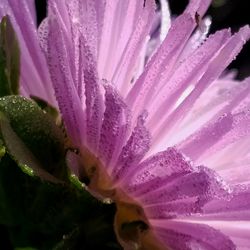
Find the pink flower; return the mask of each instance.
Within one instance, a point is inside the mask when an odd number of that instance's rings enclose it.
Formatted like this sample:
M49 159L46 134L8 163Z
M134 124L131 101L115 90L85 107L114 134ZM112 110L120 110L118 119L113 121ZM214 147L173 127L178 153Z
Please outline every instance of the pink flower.
M230 73L224 73L225 69L237 55L250 35L249 26L241 28L239 32L231 34L230 30L222 30L206 37L210 23L208 18L202 19L210 3L209 0L191 0L183 14L173 20L169 17L168 6L163 4L164 15L155 12L154 0L139 1L85 0L48 0L48 16L36 32L32 1L18 0L3 0L0 6L0 14L9 13L18 33L22 50L22 93L27 96L31 94L44 98L54 104L53 90L69 136L73 145L81 152L77 158L80 167L73 170L84 180L88 182L90 191L97 197L104 199L108 198L116 202L118 210L115 220L117 236L125 248L139 247L146 249L250 249L250 238L249 139L250 132L249 119L249 78L242 82L235 81ZM163 19L159 36L153 31Z

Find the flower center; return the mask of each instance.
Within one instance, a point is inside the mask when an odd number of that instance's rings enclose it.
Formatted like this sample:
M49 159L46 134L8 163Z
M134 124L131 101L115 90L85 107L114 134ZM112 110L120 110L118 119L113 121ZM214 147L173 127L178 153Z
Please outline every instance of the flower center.
M114 222L115 230L118 239L125 249L152 250L167 250L157 239L148 220L142 207L139 203L132 198L120 188L113 185L112 179L105 170L105 169L101 161L85 148L81 152L79 159L80 169L80 180L87 185L90 193L98 199L104 202L108 201L115 202L117 209Z

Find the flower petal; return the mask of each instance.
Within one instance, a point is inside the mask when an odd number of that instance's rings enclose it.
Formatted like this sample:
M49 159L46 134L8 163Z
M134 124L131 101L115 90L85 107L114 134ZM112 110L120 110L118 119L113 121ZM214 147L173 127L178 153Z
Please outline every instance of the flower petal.
M174 221L157 221L152 224L156 227L156 232L160 239L168 246L174 249L179 250L191 250L196 249L213 250L217 249L224 250L232 250L236 249L236 248L232 241L228 237L224 235L219 231L212 228L206 225L202 225L193 223Z
M132 172L126 176L126 181L128 192L132 193L136 196L148 193L148 192L156 190L162 186L162 184L175 179L177 177L191 172L193 168L191 166L189 162L174 148L168 148L167 150L158 153L150 157L139 164L136 168L136 172Z
M51 16L49 20L48 52L48 63L51 75L53 82L55 93L64 122L68 132L74 144L78 147L82 145L82 141L85 137L84 128L84 115L81 103L76 90L72 77L68 60L68 52L65 46L65 40L62 28L58 22L56 17Z
M183 215L189 215L192 213L196 213L201 211L201 207L215 196L227 195L227 192L221 181L217 176L203 168L198 168L198 170L194 170L190 173L184 173L177 176L171 180L166 180L165 184L162 184L161 187L155 190L149 191L143 195L137 197L144 205L145 212L147 213L149 218L169 218L178 216ZM148 187L145 183L145 188L149 188Z
M200 212L203 205L215 196L221 197L226 195L228 191L228 187L214 172L203 167L193 167L175 148L170 148L167 150L157 154L144 161L138 165L136 173L125 175L124 180L122 184L124 189L142 205L149 218L171 218L181 215Z
M250 193L249 190L249 186L241 187L235 189L230 198L226 199L215 199L207 203L204 207L202 213L197 215L193 214L190 218L182 218L182 220L187 220L192 223L206 224L214 228L219 230L230 238L234 243L237 247L237 249L248 249L250 246L250 242L249 238L250 232L250 214L249 210L250 206L249 197Z
M100 88L99 83L98 75L96 69L96 62L91 51L83 37L81 37L80 44L84 46L82 53L82 59L83 65L82 65L85 85L85 94L86 100L85 98L86 110L86 128L87 144L94 154L98 148L98 144L100 135L101 124L102 120L104 105Z
M190 0L188 5L185 11L185 12L189 13L193 15L195 15L195 13L197 13L202 17L207 10L212 1L213 0Z
M40 48L37 33L36 26L36 22L34 18L34 2L22 0L18 1L10 0L2 0L0 7L0 18L4 15L9 15L18 37L21 52L21 88L22 94L30 96L30 95L37 96L47 101L51 104L55 106L57 105L55 99L51 80L49 76L49 73L45 58Z
M181 51L189 37L195 25L194 19L188 14L183 14L174 21L165 39L160 47L152 57L145 68L144 72L142 74L136 82L130 91L127 97L127 101L136 114L140 112L144 105L146 101L153 93L152 92L157 85L156 85L159 80L160 72L167 69L166 75L170 71L171 67L176 61Z
M100 135L99 150L98 150L101 160L102 158L103 163L107 168L112 165L117 159L125 142L128 132L130 125L130 112L122 99L118 94L112 85L105 85L106 92L105 95L105 110Z
M165 38L167 34L169 29L171 26L171 21L170 10L168 2L164 0L160 0L161 10L161 22L160 37L160 41L163 41Z
M249 126L250 120L248 112L242 112L233 115L229 113L230 114L225 114L220 117L213 123L208 126L204 127L199 131L197 131L189 140L189 144L186 140L185 147L183 143L182 151L188 156L195 160L201 158L205 159L207 155L215 153L219 150L221 150L225 147L238 140L246 136L249 136L250 134Z
M234 193L231 194L230 198L226 200L222 199L215 199L211 201L204 206L202 216L200 216L200 219L209 220L230 220L235 221L246 220L250 220L250 187L246 187L238 190L234 190Z
M124 49L119 62L117 62L117 66L115 69L114 74L112 78L112 82L118 87L123 96L125 96L131 86L131 81L134 75L135 66L138 62L138 58L140 57L140 53L145 43L151 27L155 11L155 6L154 1L150 0L145 2L145 6L140 6L141 2L138 2L137 7L137 11L136 15L138 16L135 21L134 28L128 41ZM122 35L127 36L127 33ZM119 47L118 50L119 52Z
M117 85L120 90L124 88L120 93L124 94L124 90L128 87L133 76L132 74L138 60L138 57L149 31L153 18L155 4L153 0L145 1L145 7L142 1L131 1L119 1L107 2L104 9L103 24L101 34L98 63L99 62L98 68L100 77L109 81Z
M151 138L149 133L147 129L144 124L147 116L147 112L143 112L139 117L138 116L137 123L124 147L123 147L116 164L112 171L112 176L115 181L120 180L125 177L125 174L127 174L131 171L135 172L134 171L134 168L143 158L145 154L146 154L150 147Z
M167 79L164 76L164 85L162 82L162 89L155 97L147 106L152 112L149 125L152 132L156 130L159 125L161 120L173 109L180 97L184 92L190 85L195 85L200 77L206 70L208 64L212 59L214 55L224 44L228 40L230 36L229 30L222 30L210 36L204 44L199 48L176 69L172 76Z
M250 30L248 26L244 26L239 32L232 36L222 49L218 53L212 61L208 67L206 71L199 81L196 86L191 92L184 100L165 120L159 128L157 132L154 136L155 142L160 139L162 139L164 134L165 137L175 130L176 132L177 127L177 123L179 124L192 108L195 102L202 93L223 71L235 57L239 52L242 48L246 41L250 36Z

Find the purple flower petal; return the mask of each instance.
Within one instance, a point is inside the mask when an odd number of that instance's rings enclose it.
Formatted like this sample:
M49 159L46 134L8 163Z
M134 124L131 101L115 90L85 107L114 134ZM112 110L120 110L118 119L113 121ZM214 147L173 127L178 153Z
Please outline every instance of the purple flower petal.
M206 225L185 222L175 221L159 221L161 222L156 221L154 224L157 234L162 241L168 246L174 249L179 250L191 250L195 249L216 250L218 249L223 250L233 250L237 248L230 239L219 231L212 228Z
M150 144L151 138L149 133L144 124L147 116L147 112L145 112L139 116L137 120L137 123L135 127L132 132L132 133L124 147L123 147L118 159L118 160L112 172L112 176L115 181L119 180L122 178L131 171L133 171L133 167L135 167L142 159L150 148Z
M45 18L41 23L39 26L38 31L38 35L40 46L44 54L46 55L48 51L48 42L49 26L49 22L48 18Z
M64 122L68 132L75 146L81 146L82 142L85 138L84 127L84 115L81 103L76 90L72 77L68 60L68 52L65 45L65 40L62 28L59 24L56 18L51 16L49 22L48 50L48 63L50 71L54 86L55 93Z
M228 191L228 188L214 172L202 167L193 168L183 157L179 152L172 148L171 148L166 151L153 156L141 163L137 168L137 173L134 173L134 177L131 173L124 177L122 185L125 190L143 205L146 213L150 219L155 218L170 218L182 215L189 215L193 213L201 212L201 209L204 204L216 196L220 197L226 195Z
M183 153L195 160L199 158L203 157L204 153L207 155L208 154L216 153L216 151L221 150L225 147L245 136L249 136L250 132L249 127L250 119L249 115L247 111L239 113L233 115L229 113L230 114L225 114L220 117L214 122L208 125L203 127L200 131L198 131L188 139L181 149Z
M235 157L235 161L230 161L230 158L228 159L229 163L225 164L226 168L220 170L220 166L219 166L214 167L219 169L218 170L221 176L229 183L233 185L238 184L249 185L250 183L249 177L250 175L250 161L249 156L245 156L245 152L243 152L243 155L238 155L238 158ZM232 149L228 153L233 153L237 149L237 145L233 145ZM244 148L244 142L243 144L242 142L243 146Z
M152 57L148 63L144 71L131 89L127 97L127 101L135 111L135 113L140 112L144 105L148 97L152 95L152 91L158 81L160 76L160 72L167 69L165 74L169 73L170 68L174 64L190 35L195 25L194 19L188 14L184 14L177 18L172 25L165 39L160 47Z
M249 27L245 26L239 32L232 36L222 49L218 53L211 63L206 71L199 81L196 86L192 91L177 108L173 111L171 113L158 129L158 133L155 133L154 137L156 141L164 135L165 136L172 132L174 126L179 122L186 116L197 99L202 93L222 72L235 57L239 52L241 50L247 39L249 39L250 31Z
M150 110L152 110L152 117L150 117L150 121L149 126L152 127L152 132L155 131L160 123L166 116L176 103L182 94L191 84L194 85L197 83L201 75L206 71L208 63L211 61L214 55L225 43L229 39L230 35L229 30L222 30L210 36L202 46L201 46L191 55L182 63L180 65L168 80L166 76L162 80L162 85L161 90L155 97L149 105Z
M186 8L185 12L189 13L193 15L195 15L196 11L201 17L204 15L212 1L210 0L190 0L188 6Z
M237 221L244 220L250 220L250 189L248 186L248 189L239 190L239 191L235 190L235 191L227 200L215 199L204 206L202 216L199 218L206 220L233 220Z
M86 45L85 40L80 40L81 45L85 45L83 49L82 57L83 57L82 61L83 63L82 68L83 66L83 71L85 86L85 94L86 100L85 98L86 110L86 130L87 142L90 149L95 153L98 148L98 144L99 140L101 125L103 113L103 101L100 90L99 84L99 80L97 75L95 59L94 59L92 54L90 48Z
M126 176L126 181L123 182L128 188L128 192L132 192L136 196L148 193L148 192L156 190L169 181L174 180L175 178L188 173L191 173L193 169L188 161L186 161L182 154L180 154L175 148L170 148L165 151L156 154L147 159L141 163L136 167L136 172L132 172Z
M115 69L114 74L112 78L112 82L118 87L123 95L127 92L130 87L130 81L133 77L135 65L138 63L138 59L140 55L141 50L144 44L149 33L152 22L154 15L155 5L154 1L150 0L146 2L144 8L141 2L137 1L137 10L135 15L137 15L135 25L130 37L121 55L121 58L117 64L117 66ZM122 34L122 35L127 37L127 34ZM129 26L124 26L127 27Z
M36 24L34 16L34 2L30 0L28 1L22 0L18 1L10 0L2 0L0 8L0 18L4 15L9 15L10 17L18 37L21 52L21 88L22 94L29 96L32 95L37 96L47 101L51 104L57 106L52 85L48 69L45 58L39 46L38 36L37 35Z
M100 23L98 23L97 11L99 4L101 7L101 1L91 0L87 0L83 1L79 0L71 1L63 0L62 0L58 1L59 6L60 5L62 1L64 1L69 17L69 24L71 27L70 32L71 30L73 40L74 40L75 34L79 30L84 37L86 41L87 42L92 54L96 57L97 55L97 47L98 27L100 30Z
M105 96L105 109L100 136L99 149L99 155L102 160L104 165L108 168L108 167L113 165L112 162L116 161L118 157L127 136L130 125L130 112L122 99L111 85L106 85L105 87L106 91Z
M250 210L249 194L250 196L249 188L246 187L242 189L241 187L236 189L225 199L214 199L206 204L203 208L201 213L197 214L193 214L189 217L185 217L179 218L184 221L186 220L192 223L206 224L214 228L219 230L226 235L237 245L237 249L248 249L250 246L250 242L249 238L250 232L250 214Z
M203 205L217 195L221 197L223 194L226 195L226 187L222 186L221 182L216 180L217 176L203 168L199 168L199 169L190 173L184 173L176 177L171 180L165 180L165 186L163 183L159 189L149 191L143 195L137 198L144 204L145 211L148 215L149 218L165 218L174 217L182 215L190 215L191 213L195 213L200 212ZM146 183L144 188L149 188Z
M103 10L103 25L101 31L100 44L99 51L98 66L100 77L112 82L120 88L124 85L123 88L129 85L135 65L137 62L140 50L149 32L153 17L155 4L153 0L146 1L145 7L143 5L143 1L123 1L107 2Z

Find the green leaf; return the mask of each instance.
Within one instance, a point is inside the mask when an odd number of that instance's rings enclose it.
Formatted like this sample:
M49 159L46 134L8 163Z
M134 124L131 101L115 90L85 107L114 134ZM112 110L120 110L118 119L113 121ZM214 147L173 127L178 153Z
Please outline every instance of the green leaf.
M22 170L27 174L33 176L34 174L45 180L51 181L56 183L60 181L50 174L44 170L40 163L36 159L31 152L15 133L10 125L9 121L5 116L4 114L0 112L0 124L1 134L9 153L17 163Z
M36 102L40 108L48 114L51 115L51 116L56 122L59 117L59 114L57 109L44 100L36 96L31 95L30 98Z
M18 94L19 88L20 64L20 54L18 42L15 32L8 16L4 16L0 24L0 96L2 96L14 94Z
M8 96L0 98L0 127L2 138L7 149L10 154L18 163L22 167L32 174L32 170L39 176L44 179L56 182L56 178L60 180L67 181L68 179L68 171L65 159L66 150L64 143L64 135L60 128L55 123L51 116L47 115L37 104L30 100L19 96Z
M114 215L116 210L114 204L108 205L102 203L91 196L87 191L82 188L78 188L70 183L64 185L51 183L25 174L7 154L0 160L0 223L7 226L12 244L15 247L23 248L27 247L38 248L39 250L48 249L121 249L118 244L114 233L113 225Z
M6 149L4 145L4 143L0 138L0 161L1 159L5 154L6 152Z

